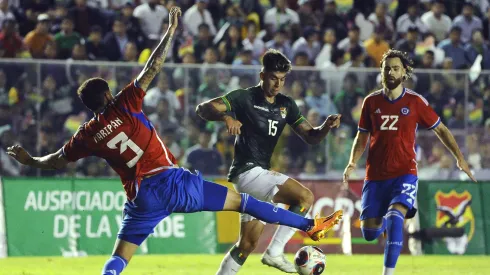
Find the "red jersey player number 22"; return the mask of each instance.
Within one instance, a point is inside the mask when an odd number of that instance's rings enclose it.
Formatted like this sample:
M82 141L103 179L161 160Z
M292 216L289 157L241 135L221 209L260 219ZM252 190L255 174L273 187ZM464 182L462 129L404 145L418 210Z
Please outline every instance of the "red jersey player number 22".
M367 96L364 101L358 130L362 132L369 132L371 135L367 165L366 179L371 180L378 180L396 177L407 174L412 174L417 175L417 167L415 147L416 133L419 128L429 129L433 129L438 126L440 122L440 118L433 110L425 98L410 89L404 88L402 94L396 99L392 100L388 98L382 90L377 91Z

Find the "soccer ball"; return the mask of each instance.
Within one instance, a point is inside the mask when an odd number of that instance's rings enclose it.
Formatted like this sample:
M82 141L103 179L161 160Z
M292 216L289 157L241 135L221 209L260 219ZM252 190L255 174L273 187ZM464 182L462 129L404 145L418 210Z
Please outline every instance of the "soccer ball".
M317 275L322 274L325 268L326 264L326 259L325 255L321 249L317 247L313 246L304 246L296 253L294 262L296 270L300 275Z

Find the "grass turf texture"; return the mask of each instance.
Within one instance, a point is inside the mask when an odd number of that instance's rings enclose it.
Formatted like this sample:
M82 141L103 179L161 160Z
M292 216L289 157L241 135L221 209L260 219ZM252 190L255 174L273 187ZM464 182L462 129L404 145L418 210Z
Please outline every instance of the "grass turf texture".
M20 257L0 259L0 274L11 275L64 275L69 274L86 275L100 274L101 269L107 258L106 256L90 256L79 258L45 257ZM214 275L224 255L136 255L122 275L154 275L158 274L187 275ZM396 275L411 275L415 274L444 275L477 275L490 274L490 256L401 256L397 266ZM353 256L333 255L327 255L327 267L323 275L349 274L376 275L382 274L383 255L357 255ZM238 274L243 275L252 275L285 274L261 264L259 254L253 254ZM288 259L292 259L293 255L288 255Z

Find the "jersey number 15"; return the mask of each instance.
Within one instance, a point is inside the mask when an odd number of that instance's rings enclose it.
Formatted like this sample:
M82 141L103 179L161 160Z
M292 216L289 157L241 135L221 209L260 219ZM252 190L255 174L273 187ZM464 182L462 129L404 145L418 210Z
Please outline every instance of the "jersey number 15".
M278 121L272 120L270 119L268 120L269 124L269 133L267 133L271 136L275 136L277 134L277 130L278 130L276 125L278 124Z
M136 165L138 161L142 156L144 152L141 148L130 139L128 137L124 132L120 132L120 133L110 140L107 144L107 146L111 149L117 149L117 144L120 143L120 154L124 153L128 148L135 152L136 156L125 164L130 168L131 168Z
M381 124L380 130L398 130L397 126L396 125L398 121L399 117L398 115L382 115L381 118L383 121L382 126Z

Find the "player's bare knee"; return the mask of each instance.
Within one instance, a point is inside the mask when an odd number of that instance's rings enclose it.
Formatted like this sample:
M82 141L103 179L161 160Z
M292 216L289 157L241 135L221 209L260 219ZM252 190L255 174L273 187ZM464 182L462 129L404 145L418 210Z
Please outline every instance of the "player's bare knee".
M383 219L381 218L368 218L370 219L362 220L361 221L361 228L377 229L382 227L383 221Z
M310 208L314 201L314 196L311 190L304 188L300 195L300 199L299 204L307 209Z
M399 211L405 216L408 210L407 206L404 205L399 203L395 203L395 204L390 205L389 209L395 209Z
M228 190L225 202L223 209L223 211L240 211L240 206L242 197L240 196L242 195L233 190L229 189Z

